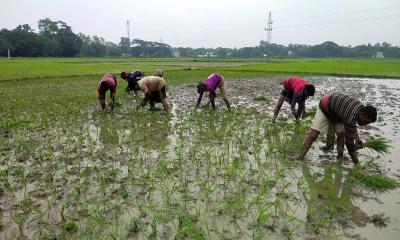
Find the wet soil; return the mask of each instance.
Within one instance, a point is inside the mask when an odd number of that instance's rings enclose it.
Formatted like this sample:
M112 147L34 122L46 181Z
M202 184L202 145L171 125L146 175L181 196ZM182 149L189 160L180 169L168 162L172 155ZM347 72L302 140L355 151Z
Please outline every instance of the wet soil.
M78 222L81 236L93 226L99 237L121 235L139 239L150 238L155 228L159 239L173 239L179 230L190 230L189 234L194 234L200 230L212 238L234 238L249 239L257 237L257 231L264 231L271 238L319 239L330 238L361 239L398 239L400 228L399 190L375 192L358 187L349 181L349 172L353 166L350 161L344 161L341 168L335 164L335 151L326 153L319 150L325 138L320 137L308 154L305 162L297 162L290 159L292 152L291 145L302 140L292 134L296 131L304 135L302 127L295 124L287 103L283 105L276 126L271 125L270 119L285 78L280 76L263 79L227 79L227 89L233 105L233 112L228 115L221 97L217 99L217 110L213 113L204 108L192 111L196 100L195 84L173 86L168 89L168 96L173 106L173 114L168 116L159 111L135 110L139 99L129 96L114 113L102 114L96 105L88 106L73 124L55 123L51 129L30 131L23 129L19 132L0 131L0 137L4 144L0 157L1 184L0 189L0 238L18 238L18 220L25 220L22 230L26 238L74 238L74 233L65 232L63 226L67 219ZM360 151L361 162L373 158L377 164L374 170L400 181L400 120L400 80L317 77L307 78L317 86L317 94L308 102L307 107L316 106L321 95L332 90L353 95L362 101L378 107L378 122L360 129L361 137L382 136L389 139L393 146L389 155L381 156L365 150ZM270 215L271 201L279 207L280 213ZM219 121L214 123L200 115L203 113ZM187 214L187 218L174 216L183 212ZM195 235L183 235L183 238L195 238ZM206 95L203 104L207 102Z
M400 80L394 79L345 78L339 77L313 76L306 79L316 86L316 95L307 101L306 108L317 107L320 97L329 92L337 92L347 94L355 97L363 103L375 106L378 110L377 122L364 127L359 127L360 137L365 140L371 137L382 136L390 140L392 147L391 152L385 156L379 156L366 149L360 150L360 159L367 160L370 156L375 157L380 170L385 174L400 181ZM397 239L400 234L400 210L399 206L400 190L395 190L390 192L378 193L361 193L357 196L352 197L351 202L353 214L341 225L345 230L347 238L378 239L376 238ZM271 118L282 87L282 81L287 78L280 76L262 79L227 79L227 87L228 95L232 102L233 107L242 107L253 108ZM169 90L169 95L177 111L193 108L196 100L195 83L173 87ZM324 137L319 137L319 142L315 143L306 158L316 170L324 176L324 167L335 160L335 152L327 153L320 150L324 143ZM291 113L289 104L284 103L277 120L284 122L293 122L294 118ZM218 108L225 108L225 104L219 96L216 102ZM351 169L352 164L349 159L343 164ZM305 238L315 239L315 234L305 234ZM340 182L336 187L343 190L344 183ZM203 98L203 105L207 102L207 98ZM299 210L298 215L306 214Z

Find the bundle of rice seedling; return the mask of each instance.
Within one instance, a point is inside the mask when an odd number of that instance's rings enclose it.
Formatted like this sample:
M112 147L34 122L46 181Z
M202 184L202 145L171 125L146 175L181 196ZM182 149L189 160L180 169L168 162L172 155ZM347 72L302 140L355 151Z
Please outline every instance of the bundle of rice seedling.
M254 101L258 101L267 103L267 104L271 102L271 99L265 96L258 96L253 98Z
M315 107L311 107L309 110L308 108L307 115L307 116L313 118L315 116L317 109L318 108L314 106Z
M365 187L370 188L374 190L378 190L395 189L399 187L400 187L400 183L398 181L382 176L377 176L379 175L372 176L364 175L360 177L359 182L365 186Z
M114 102L116 103L114 104L117 108L118 107L122 106L122 103L118 102Z
M380 137L378 138L370 139L365 142L364 145L365 147L375 151L379 153L388 153L390 147L391 147L388 140L386 138Z

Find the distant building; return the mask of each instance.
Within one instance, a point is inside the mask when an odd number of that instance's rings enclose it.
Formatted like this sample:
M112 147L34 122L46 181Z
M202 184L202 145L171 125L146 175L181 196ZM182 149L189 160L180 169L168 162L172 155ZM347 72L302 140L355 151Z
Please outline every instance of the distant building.
M372 58L380 59L384 59L384 57L383 52L377 52L377 53L372 55Z
M196 56L199 58L215 58L219 56L217 55L209 52L205 54L200 54Z
M288 56L292 56L293 54L293 53L290 49L288 52Z
M175 49L173 50L172 51L172 56L175 57L180 57L180 51Z
M377 59L383 59L384 57L383 52L377 52L375 56Z

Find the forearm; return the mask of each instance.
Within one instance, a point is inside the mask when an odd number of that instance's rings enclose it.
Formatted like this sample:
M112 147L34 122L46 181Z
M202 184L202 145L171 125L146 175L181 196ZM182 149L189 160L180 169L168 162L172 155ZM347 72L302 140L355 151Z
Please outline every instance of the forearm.
M201 99L198 99L196 104L196 108L198 108L201 102Z
M145 95L145 96L141 103L141 106L144 107L150 98L150 96L149 95Z
M211 98L213 99L210 99L210 101L214 110L216 108L215 105L215 98Z
M360 137L358 133L358 129L356 127L355 132L355 136L354 134L355 138L356 143L357 142L361 141Z
M349 153L349 154L356 151L355 145L355 141L356 133L357 129L355 125L345 125L345 141L346 147Z
M198 108L201 102L202 98L202 93L200 93L197 100L196 107L197 108Z
M305 113L305 108L304 104L299 104L299 106L297 110L297 115L299 118L304 111Z
M103 110L107 107L106 106L105 99L99 99L101 105Z
M354 151L350 153L349 152L350 158L351 156L352 161L354 164L358 164L359 162L358 158L357 153L358 152Z
M297 117L296 104L292 102L291 105L291 110L296 119L297 119Z

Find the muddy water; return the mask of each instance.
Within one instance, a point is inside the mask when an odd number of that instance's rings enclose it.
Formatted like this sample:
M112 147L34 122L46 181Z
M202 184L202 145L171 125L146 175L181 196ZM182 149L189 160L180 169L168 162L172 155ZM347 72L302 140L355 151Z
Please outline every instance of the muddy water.
M56 122L51 130L22 131L8 134L4 141L11 151L0 155L1 168L14 188L12 192L1 186L0 199L2 218L0 225L0 238L18 236L17 218L21 213L27 213L26 223L22 227L23 234L30 239L34 237L85 238L85 234L101 238L116 236L144 239L149 238L156 229L158 239L174 239L179 232L189 228L186 237L196 238L192 234L201 231L206 238L217 239L228 238L253 239L257 237L306 239L345 238L351 239L368 238L398 239L400 226L399 191L374 192L349 182L350 161L335 165L335 153L322 153L318 147L323 145L322 137L313 147L304 163L289 160L294 151L290 147L299 140L295 134L305 134L294 123L287 104L283 106L275 128L266 116L272 116L284 76L265 79L228 79L228 92L233 102L233 111L228 113L223 101L218 98L216 112L203 108L193 112L196 85L173 86L167 91L173 105L171 116L162 115L162 111L136 110L138 99L131 96L121 97L121 106L112 113L102 114L96 106L90 106L71 123ZM360 130L362 138L379 135L390 139L394 147L388 156L379 156L365 150L361 152L361 161L376 157L377 171L400 181L399 153L399 80L349 79L326 77L310 77L310 81L318 87L318 95L311 100L309 106L315 106L323 93L332 90L353 94L363 101L377 106L379 110L378 122ZM65 208L64 218L79 222L79 230L76 236L63 230L61 208ZM24 199L33 201L42 211L38 213L22 204ZM137 230L131 232L132 222L137 222ZM259 96L265 96L264 101L256 101Z
M317 89L316 95L307 102L307 107L316 107L322 94L330 92L340 92L354 96L364 103L374 105L378 110L378 117L377 122L365 127L359 127L359 132L362 139L366 139L372 136L383 136L391 141L392 148L390 153L385 156L379 156L367 150L360 150L361 159L375 158L380 170L388 176L400 181L400 80L392 79L381 79L322 77L308 77L309 82L314 83ZM353 193L349 199L344 200L349 191L346 187L346 176L337 177L333 176L332 183L336 189L337 201L342 201L351 214L340 223L343 232L338 234L345 238L386 239L397 239L400 235L400 190L377 193L363 192ZM270 117L277 101L282 80L286 77L276 77L267 79L234 79L228 80L228 92L234 107L243 107L254 108ZM311 165L306 167L312 169L324 178L329 176L325 172L327 166L335 160L335 152L327 154L318 149L323 145L323 141L314 144L307 158ZM193 107L195 100L195 85L183 85L170 89L173 104L178 105L177 109L183 109ZM317 178L308 183L317 193L319 204L329 204L324 201L324 188L329 187L322 184ZM278 119L282 121L293 121L288 104L284 103ZM297 216L304 219L307 213L305 208L299 208ZM319 235L304 231L304 238L313 238ZM263 102L254 100L260 96L266 96L271 101ZM307 174L302 168L295 171L299 176ZM344 163L344 168L351 168L352 164L348 161ZM220 98L217 104L221 108L225 107ZM320 141L325 140L320 137Z

